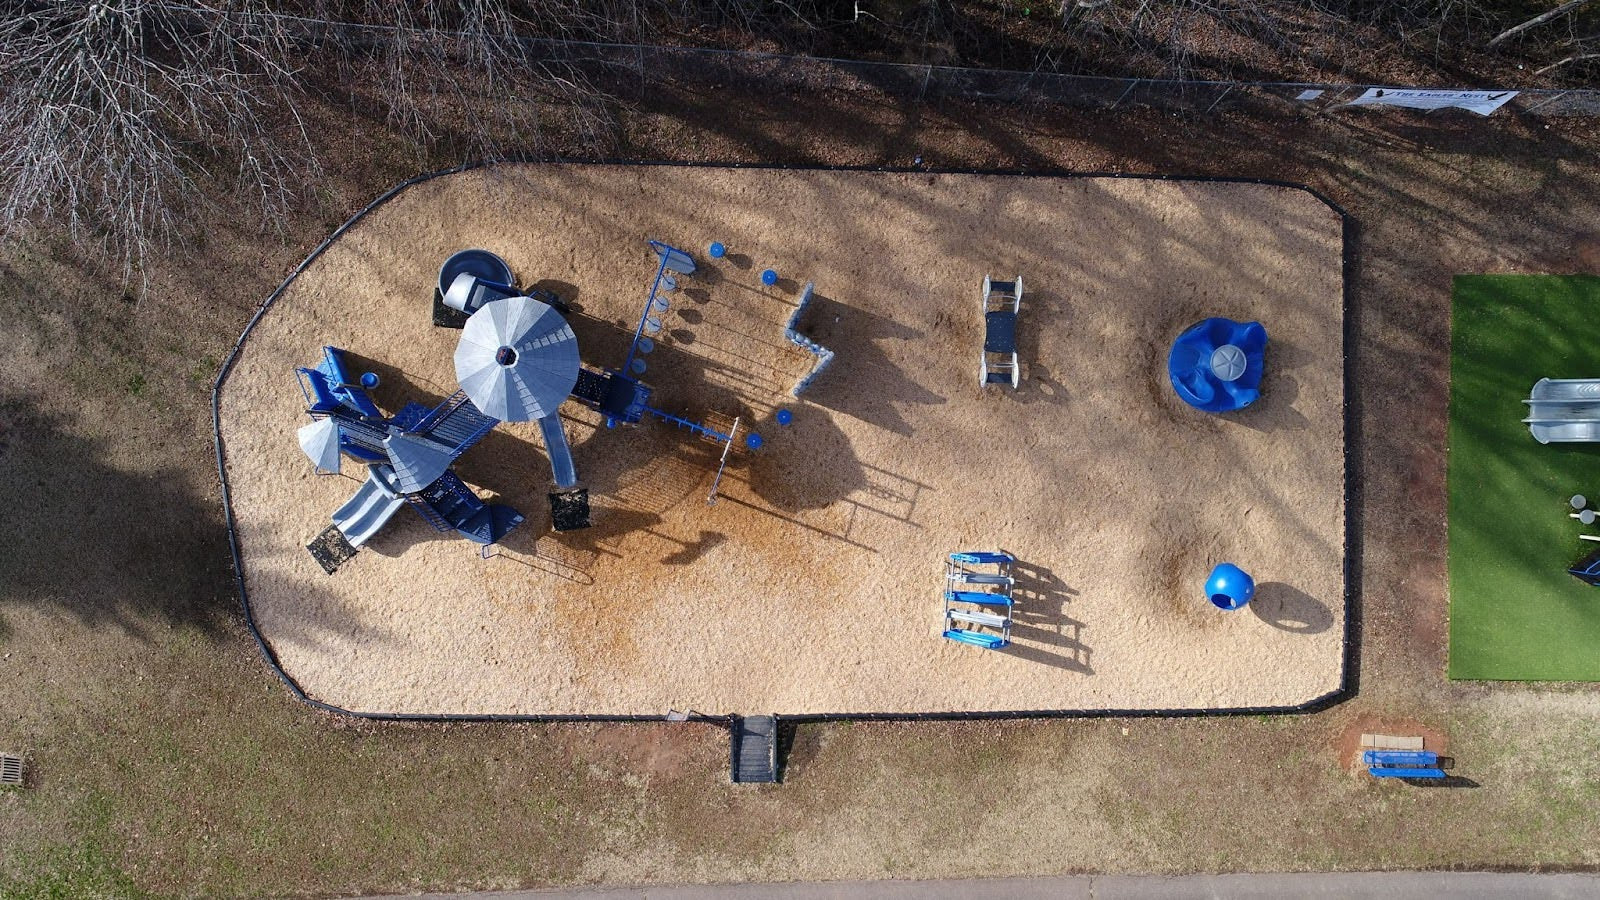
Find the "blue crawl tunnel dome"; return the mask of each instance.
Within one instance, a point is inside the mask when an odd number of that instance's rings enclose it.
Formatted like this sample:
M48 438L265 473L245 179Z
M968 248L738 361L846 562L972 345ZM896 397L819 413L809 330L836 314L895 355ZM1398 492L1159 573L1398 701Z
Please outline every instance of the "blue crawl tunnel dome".
M1254 402L1260 395L1259 387L1264 369L1264 351L1268 336L1260 322L1240 323L1227 318L1213 317L1202 321L1185 330L1175 341L1169 354L1168 369L1172 384L1178 395L1193 408L1215 413L1240 409Z
M1215 567L1206 581L1205 588L1208 599L1221 610L1236 610L1248 604L1253 597L1255 590L1255 582L1251 576L1234 564L1225 562Z

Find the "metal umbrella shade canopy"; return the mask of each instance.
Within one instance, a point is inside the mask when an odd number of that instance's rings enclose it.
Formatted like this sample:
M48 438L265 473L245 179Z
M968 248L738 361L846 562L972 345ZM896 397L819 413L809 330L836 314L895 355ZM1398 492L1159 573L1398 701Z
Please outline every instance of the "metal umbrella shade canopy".
M302 450L318 469L326 472L339 473L341 466L340 436L337 421L332 418L325 418L297 429L298 443Z
M506 421L533 421L554 413L576 384L580 363L576 335L560 314L546 304L528 297L514 297L488 303L469 317L454 356L458 382L476 406L487 415Z

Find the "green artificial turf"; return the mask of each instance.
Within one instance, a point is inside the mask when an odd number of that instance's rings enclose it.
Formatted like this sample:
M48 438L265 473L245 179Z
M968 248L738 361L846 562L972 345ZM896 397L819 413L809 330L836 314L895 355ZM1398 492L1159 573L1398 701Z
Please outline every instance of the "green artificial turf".
M1449 676L1458 679L1600 681L1600 588L1586 585L1564 571L1600 544L1580 541L1578 534L1600 534L1600 521L1587 528L1568 516L1571 495L1586 494L1592 507L1600 508L1600 443L1539 444L1520 420L1527 416L1525 400L1538 378L1600 378L1600 279L1590 276L1459 276L1454 280L1448 473L1448 565L1450 593Z

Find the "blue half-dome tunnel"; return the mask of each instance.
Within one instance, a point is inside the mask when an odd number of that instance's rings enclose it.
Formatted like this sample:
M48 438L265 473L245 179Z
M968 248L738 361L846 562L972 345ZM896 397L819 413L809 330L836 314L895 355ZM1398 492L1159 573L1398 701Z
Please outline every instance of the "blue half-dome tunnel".
M1249 603L1255 593L1255 583L1253 578L1239 567L1231 563L1224 562L1216 566L1212 571L1205 584L1205 592L1211 603L1221 609L1230 611L1240 609Z

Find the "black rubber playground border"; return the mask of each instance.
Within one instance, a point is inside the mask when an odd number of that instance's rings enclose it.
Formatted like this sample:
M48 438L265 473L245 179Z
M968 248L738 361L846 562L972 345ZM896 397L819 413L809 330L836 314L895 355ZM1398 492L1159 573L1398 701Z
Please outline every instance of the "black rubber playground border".
M1098 178L1267 185L1305 191L1333 210L1342 220L1342 362L1345 526L1343 578L1345 607L1342 664L1338 688L1298 705L1212 708L968 711L909 713L824 713L780 715L783 722L872 721L943 721L1045 718L1131 718L1259 715L1321 712L1349 698L1358 690L1360 653L1360 496L1353 465L1352 443L1358 438L1356 414L1352 409L1353 367L1352 283L1355 263L1354 221L1342 207L1311 186L1276 179L1040 170L866 166L795 166L768 164L619 160L548 160L508 158L427 172L395 184L337 228L311 251L260 305L222 363L211 392L213 437L232 564L246 626L273 672L296 698L319 710L375 721L430 722L649 722L682 721L665 715L509 714L456 714L353 711L312 698L284 669L271 646L259 631L247 591L225 464L226 453L220 430L220 393L251 332L298 276L352 226L410 187L438 178L494 165L526 164L623 165L708 168L972 175L1039 178ZM741 715L689 713L687 721L732 725Z

